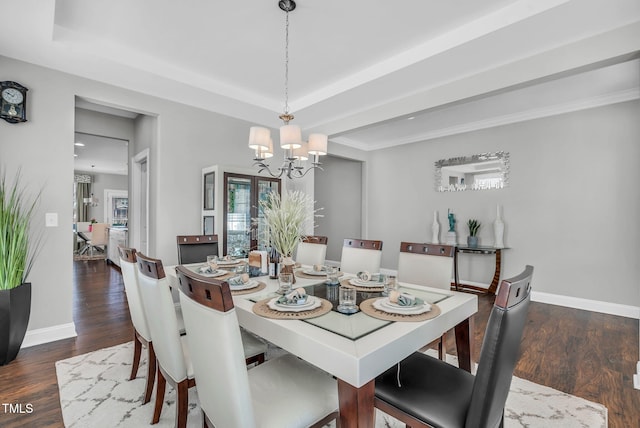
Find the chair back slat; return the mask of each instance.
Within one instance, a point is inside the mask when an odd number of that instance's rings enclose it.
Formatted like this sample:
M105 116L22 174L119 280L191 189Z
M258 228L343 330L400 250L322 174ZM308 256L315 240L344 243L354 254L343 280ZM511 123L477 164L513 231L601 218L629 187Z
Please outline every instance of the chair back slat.
M178 257L178 264L187 264L192 263L205 262L208 255L219 255L219 251L218 248L219 244L217 235L179 235L176 237Z
M466 420L466 427L485 426L498 426L502 417L515 366L519 357L521 340L530 302L531 282L533 271L533 266L526 266L525 270L516 277L502 281L500 288L487 324L483 341L469 409Z
M200 304L223 313L234 308L232 297L228 282L205 277L197 274L182 266L177 266L176 269L180 289L186 296Z
M401 242L400 252L418 254L423 254L433 256L454 257L455 251L455 247L450 245L446 245L423 243L405 242Z
M303 236L301 240L303 242L316 244L320 244L327 245L328 241L328 237L324 236L318 236L306 235L308 236Z
M346 238L348 239L344 239L343 246L344 247L375 250L381 251L383 242L379 240L369 240Z

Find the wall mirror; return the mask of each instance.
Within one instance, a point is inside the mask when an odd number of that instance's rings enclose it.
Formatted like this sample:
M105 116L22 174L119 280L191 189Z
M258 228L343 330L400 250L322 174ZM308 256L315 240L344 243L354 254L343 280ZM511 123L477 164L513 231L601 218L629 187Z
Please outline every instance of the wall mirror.
M435 162L435 191L442 192L472 190L483 190L500 189L508 186L509 167L509 152L502 152L484 153L475 155L443 159Z

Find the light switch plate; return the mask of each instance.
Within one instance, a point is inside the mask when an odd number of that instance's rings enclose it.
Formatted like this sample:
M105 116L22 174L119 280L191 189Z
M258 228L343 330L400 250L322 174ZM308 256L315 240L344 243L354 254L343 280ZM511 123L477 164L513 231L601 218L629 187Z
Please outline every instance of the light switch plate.
M58 214L56 213L46 213L45 216L45 223L46 227L57 227L58 225Z

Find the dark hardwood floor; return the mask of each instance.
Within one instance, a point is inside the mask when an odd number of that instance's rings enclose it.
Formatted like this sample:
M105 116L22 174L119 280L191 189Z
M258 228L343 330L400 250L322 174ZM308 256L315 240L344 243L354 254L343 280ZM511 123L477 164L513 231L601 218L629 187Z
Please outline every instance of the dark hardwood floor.
M522 344L522 355L515 374L522 378L604 404L609 409L609 427L627 428L640 426L640 391L633 388L632 377L638 357L638 321L625 318L543 304L533 302L531 306ZM119 271L100 261L76 261L74 265L74 316L78 337L33 347L21 350L16 360L0 369L0 427L63 427L54 363L59 360L129 341L133 336L123 285ZM477 357L488 315L493 301L490 296L479 296L479 313L475 317L475 352ZM5 412L2 403L23 404L24 414L14 414ZM453 338L450 333L447 338L448 350L455 350ZM27 414L27 404L32 405L33 411Z

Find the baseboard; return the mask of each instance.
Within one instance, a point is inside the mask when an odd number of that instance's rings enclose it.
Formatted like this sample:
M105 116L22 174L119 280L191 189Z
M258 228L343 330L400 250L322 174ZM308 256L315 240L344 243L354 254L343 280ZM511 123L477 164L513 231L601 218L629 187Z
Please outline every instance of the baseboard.
M531 294L531 300L536 302L550 304L584 310L631 318L636 319L640 319L640 307L586 299L540 292L534 290Z
M46 343L77 336L74 322L71 323L58 325L55 326L37 329L27 331L21 348L25 348Z

